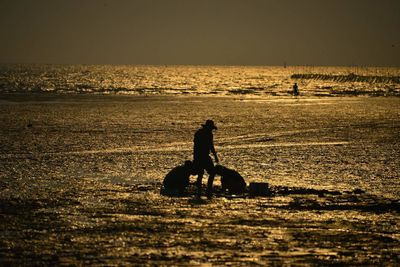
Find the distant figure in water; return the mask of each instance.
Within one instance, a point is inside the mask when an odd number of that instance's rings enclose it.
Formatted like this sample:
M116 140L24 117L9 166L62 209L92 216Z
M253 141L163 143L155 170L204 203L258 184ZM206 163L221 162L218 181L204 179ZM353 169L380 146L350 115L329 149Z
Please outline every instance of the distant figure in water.
M190 175L197 174L194 170L192 161L188 160L182 165L178 166L174 168L168 173L164 179L163 183L163 187L161 190L161 194L168 195L182 195L186 193L186 190L189 185Z
M216 174L221 176L221 183L222 189L225 193L226 190L230 194L240 194L245 193L246 189L246 184L244 179L237 171L224 167L220 165L216 165L218 166L215 166L215 170Z
M294 96L298 96L299 95L298 86L296 82L293 86L293 94Z
M202 179L205 169L209 175L207 186L206 194L208 198L212 198L212 190L213 182L215 175L215 171L214 164L210 156L209 157L210 151L214 156L216 163L220 162L214 147L213 138L213 130L216 130L217 128L212 120L207 120L205 124L203 124L201 129L197 130L194 136L194 159L193 164L196 171L198 175L197 182L197 197L201 197Z

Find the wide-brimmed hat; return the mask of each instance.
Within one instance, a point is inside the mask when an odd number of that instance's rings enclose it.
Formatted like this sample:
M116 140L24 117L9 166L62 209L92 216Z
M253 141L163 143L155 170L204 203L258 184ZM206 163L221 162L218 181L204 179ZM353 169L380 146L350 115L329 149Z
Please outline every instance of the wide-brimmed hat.
M203 127L207 127L208 128L217 130L217 128L214 123L213 120L207 120L205 124L202 124Z

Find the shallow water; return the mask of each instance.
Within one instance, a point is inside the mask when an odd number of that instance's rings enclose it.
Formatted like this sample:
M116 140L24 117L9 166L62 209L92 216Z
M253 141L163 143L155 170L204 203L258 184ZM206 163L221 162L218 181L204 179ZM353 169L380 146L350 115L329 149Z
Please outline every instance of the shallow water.
M208 264L255 265L259 264L310 265L346 264L351 265L395 265L400 262L399 207L400 190L399 171L399 156L400 98L367 98L363 97L323 98L165 97L28 95L2 95L0 100L0 187L1 215L0 263L15 265L85 264L116 265L132 264L145 265L179 264L186 265ZM245 178L247 183L260 181L269 183L274 193L267 197L231 197L218 194L212 201L197 201L191 196L179 198L166 197L159 194L160 184L167 171L187 159L191 159L193 133L208 118L213 118L219 128L215 135L215 141L222 164L239 171ZM215 184L217 191L219 183L217 178Z
M400 68L368 67L317 67L291 66L286 68L275 66L169 66L91 65L4 65L0 66L0 92L5 93L28 93L26 92L69 94L111 94L134 95L190 95L247 96L262 97L287 96L291 95L293 83L298 82L301 96L345 96L352 95L383 96L400 96Z

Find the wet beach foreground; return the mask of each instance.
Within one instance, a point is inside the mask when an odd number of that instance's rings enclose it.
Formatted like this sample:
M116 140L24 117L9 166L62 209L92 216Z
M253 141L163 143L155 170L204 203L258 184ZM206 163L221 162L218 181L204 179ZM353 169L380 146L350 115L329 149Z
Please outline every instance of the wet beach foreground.
M400 97L284 98L112 96L1 95L0 102L0 265L202 265L206 264L239 266L264 265L398 265L400 261L399 207L400 191L399 171L400 161ZM221 164L239 171L247 182L268 182L271 188L270 196L228 196L219 192L219 178L215 179L216 196L211 200L196 200L193 196L169 197L160 195L160 186L165 173L192 157L192 139L195 131L207 118L212 118L219 128L214 137Z

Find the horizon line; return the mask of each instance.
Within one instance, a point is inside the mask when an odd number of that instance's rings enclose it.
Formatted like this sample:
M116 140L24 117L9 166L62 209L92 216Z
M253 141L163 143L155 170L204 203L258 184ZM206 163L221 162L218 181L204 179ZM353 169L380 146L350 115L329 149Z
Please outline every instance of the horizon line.
M270 64L272 65L264 64L202 64L160 64L126 63L61 63L27 62L0 62L0 65L36 65L71 66L75 65L80 66L138 66L161 67L209 67L280 67L284 68L297 67L350 67L373 68L400 68L400 65L396 66L392 65L370 65L342 64L338 65L310 64L295 64L291 65L286 63L287 64Z

